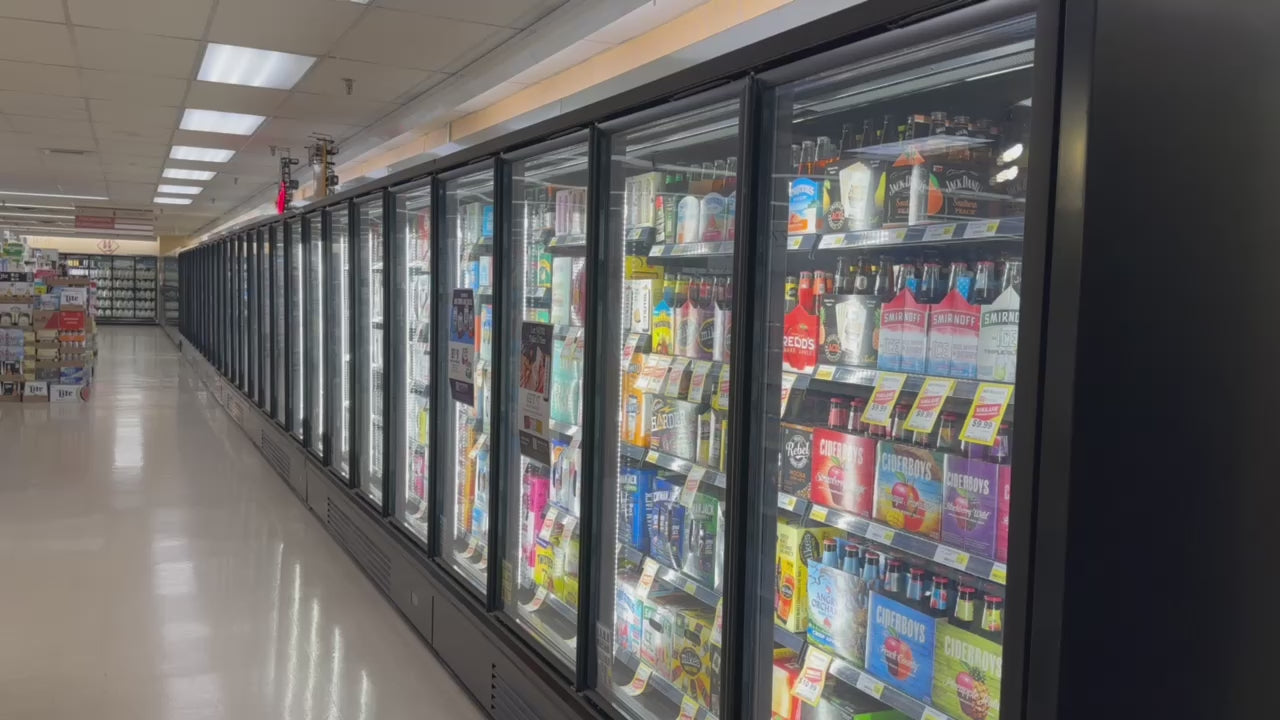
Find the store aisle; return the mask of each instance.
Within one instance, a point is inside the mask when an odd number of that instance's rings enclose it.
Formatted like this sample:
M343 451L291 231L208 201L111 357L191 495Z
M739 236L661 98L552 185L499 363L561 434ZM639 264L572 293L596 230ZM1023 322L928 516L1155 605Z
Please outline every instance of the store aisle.
M421 641L271 470L248 439L228 419L159 328L108 327L100 331L101 357L94 397L88 404L0 404L0 719L208 720L385 720L483 717Z

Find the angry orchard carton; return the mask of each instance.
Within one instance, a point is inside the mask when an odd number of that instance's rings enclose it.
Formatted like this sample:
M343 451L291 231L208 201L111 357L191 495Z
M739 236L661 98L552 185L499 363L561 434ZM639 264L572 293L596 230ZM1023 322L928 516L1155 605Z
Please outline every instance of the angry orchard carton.
M883 305L881 312L877 368L884 370L924 373L927 366L926 360L928 313L928 307L919 303L910 289L904 288L896 297Z
M875 481L876 487L873 517L891 527L934 539L939 539L943 504L944 455L927 449L880 440L877 446Z
M878 679L927 704L932 703L935 644L938 628L946 623L873 591L870 595L866 659L866 669Z
M931 306L929 315L927 372L932 375L969 379L977 378L977 359L979 340L979 306L970 304L956 290L952 290L940 303Z
M875 485L876 441L867 437L852 435L824 428L814 428L812 438L812 476L810 498L813 502L830 507L849 511L867 517L871 515Z
M990 559L996 558L1000 465L982 460L971 459L949 454L945 459L944 501L941 536L942 542L955 548Z
M816 560L808 562L808 625L807 636L810 643L849 660L859 667L864 667L867 629L869 587L864 579L834 567L827 566ZM843 556L845 541L838 540L841 547L839 555Z
M956 720L999 720L1000 706L1002 647L990 640L940 622L937 632L934 656L933 705Z

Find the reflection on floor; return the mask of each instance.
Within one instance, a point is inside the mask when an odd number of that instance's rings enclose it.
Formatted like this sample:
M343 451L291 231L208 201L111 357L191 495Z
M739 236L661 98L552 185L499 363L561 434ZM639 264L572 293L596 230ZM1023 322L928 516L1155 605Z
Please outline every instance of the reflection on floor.
M100 330L101 358L90 403L0 405L0 719L189 720L353 720L484 717L407 625L276 476L249 441L204 390L169 338L157 327L113 327Z

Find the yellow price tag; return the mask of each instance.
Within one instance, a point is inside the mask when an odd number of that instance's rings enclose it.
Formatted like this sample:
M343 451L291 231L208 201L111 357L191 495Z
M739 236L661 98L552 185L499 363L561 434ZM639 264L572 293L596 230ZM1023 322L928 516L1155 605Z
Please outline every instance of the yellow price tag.
M989 574L989 579L994 582L998 583L1002 585L1006 584L1006 580L1007 566L1001 563L996 563L993 566Z
M807 648L804 666L791 689L791 695L800 699L812 706L816 706L824 688L828 669L832 661L832 657L811 645Z
M827 519L829 509L824 506L814 505L810 513L811 520L812 519L819 522L825 522Z
M904 427L908 430L927 434L931 433L947 398L953 390L956 383L954 379L929 377L924 380L911 409Z
M688 696L684 696L681 703L680 713L677 720L695 720L698 712L699 706L696 700Z
M960 439L967 442L988 446L994 445L999 428L1012 397L1013 385L993 383L982 383L975 393L974 399L961 430Z
M889 528L874 523L870 523L866 534L866 538L886 545L890 545L895 535L895 531Z
M836 370L836 366L826 365L821 365L817 367L814 376L815 378L820 380L829 381L834 378Z
M868 404L863 413L862 420L867 424L885 427L889 425L892 416L892 412L898 397L907 380L907 375L903 373L880 372L877 383L872 393Z

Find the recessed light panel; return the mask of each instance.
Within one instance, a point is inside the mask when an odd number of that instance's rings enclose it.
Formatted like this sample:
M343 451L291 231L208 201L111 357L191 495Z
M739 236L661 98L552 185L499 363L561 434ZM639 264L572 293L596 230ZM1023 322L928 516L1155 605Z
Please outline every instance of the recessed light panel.
M185 110L180 126L182 130L241 135L251 135L266 120L265 116L200 109L189 109Z
M221 163L227 162L235 155L235 151L226 149L180 146L172 146L169 156L171 159Z
M199 186L162 184L157 187L156 192L160 193L182 195L193 195L201 193L203 188Z
M99 200L104 201L110 198L103 196L90 196L67 194L50 193L28 192L0 190L0 195L13 196L38 197L58 198L63 199L94 200Z
M175 168L164 168L162 175L167 178L186 180L205 181L212 179L217 173L213 171L195 170Z
M194 201L190 198L170 197L156 196L153 200L154 203L159 204L182 205L189 205Z
M280 89L290 89L296 84L315 61L316 57L209 42L197 79L202 81Z

